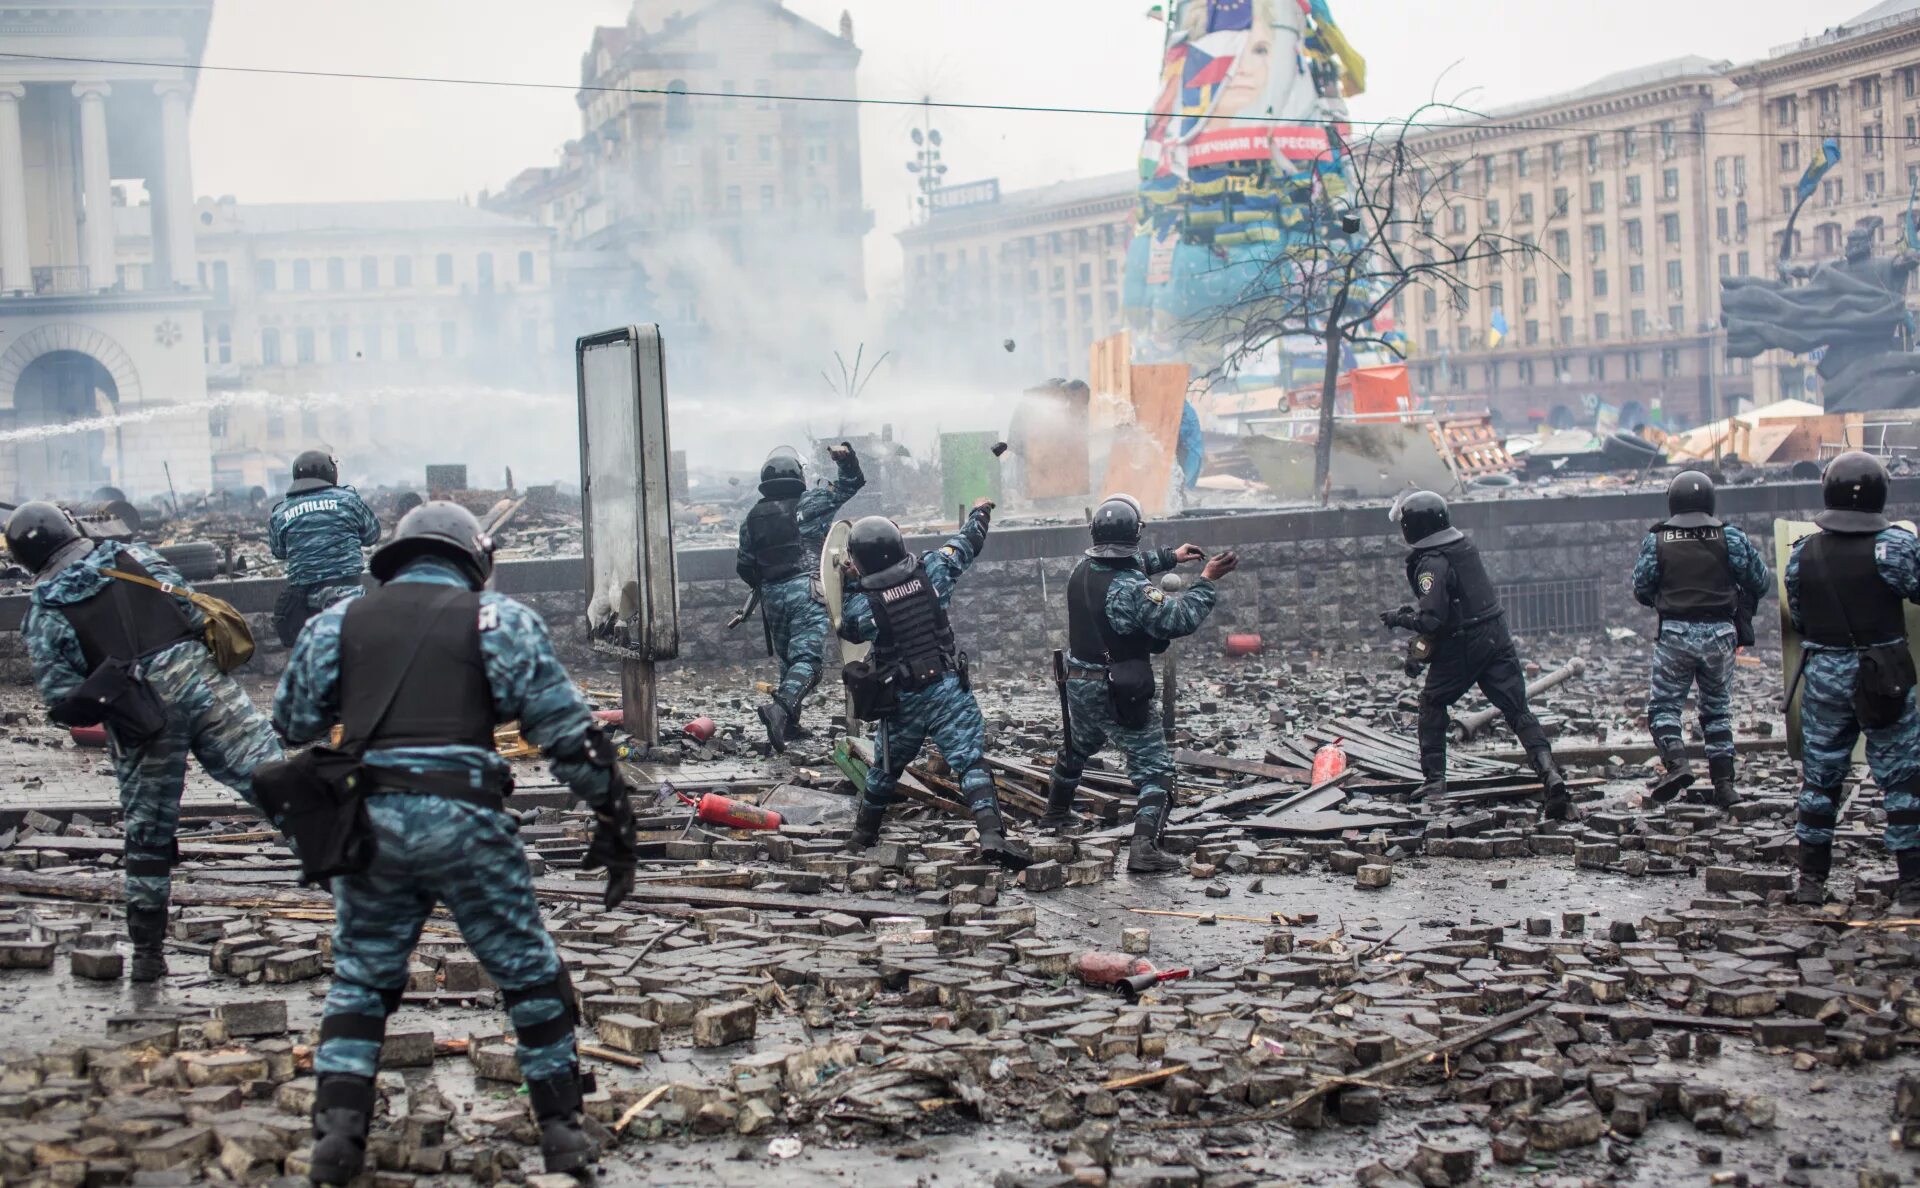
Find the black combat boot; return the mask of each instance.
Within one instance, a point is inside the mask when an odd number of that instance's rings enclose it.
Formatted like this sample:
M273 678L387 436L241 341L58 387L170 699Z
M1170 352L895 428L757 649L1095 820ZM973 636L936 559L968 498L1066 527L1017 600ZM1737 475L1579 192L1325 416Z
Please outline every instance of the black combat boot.
M878 843L881 825L885 812L884 808L871 806L863 802L858 811L848 845L849 849L858 851L868 849Z
M1165 852L1158 844L1168 811L1170 798L1166 792L1156 789L1141 795L1137 803L1135 826L1130 845L1127 867L1132 874L1165 874L1183 869L1178 858Z
M1920 912L1920 848L1895 851L1898 881L1895 893L1895 907L1901 912L1911 916Z
M1795 905L1820 906L1827 900L1827 884L1832 862L1832 844L1818 846L1803 842L1798 847L1799 875L1797 885L1787 901Z
M546 1172L550 1174L574 1173L588 1169L598 1156L597 1146L585 1131L582 1114L582 1088L577 1067L550 1079L527 1082L530 1106L541 1131L540 1146Z
M973 810L982 855L1006 869L1017 871L1034 864L1031 853L1005 835L1004 824L997 806L987 805Z
M1649 786L1649 796L1655 803L1668 803L1695 782L1695 775L1685 751L1684 744L1678 739L1666 740L1656 740L1664 773Z
M1078 821L1073 808L1076 786L1064 783L1056 777L1050 779L1047 809L1038 826L1044 831L1055 834L1070 833L1078 827Z
M1564 775L1557 767L1549 750L1541 749L1530 753L1529 762L1545 788L1542 806L1542 816L1544 820L1559 821L1568 820L1572 815L1570 795Z
M1423 776L1423 783L1411 793L1411 801L1421 802L1444 796L1447 790L1445 774L1446 770L1446 755L1442 753L1438 756L1422 754L1420 766Z
M784 752L790 737L790 715L784 706L775 699L757 708L757 712L766 730L768 742L771 751L776 754Z
M168 909L137 909L129 907L127 911L127 927L133 950L129 973L132 982L154 982L166 976L168 969L164 954L164 943L168 920Z
M1710 800L1712 806L1724 810L1730 809L1738 800L1735 780L1736 761L1734 756L1710 757L1708 764L1712 789Z
M345 1185L361 1174L364 1167L369 1126L376 1102L375 1086L371 1079L354 1075L329 1073L319 1075L314 1101L312 1119L314 1143L310 1160L309 1179L315 1185Z

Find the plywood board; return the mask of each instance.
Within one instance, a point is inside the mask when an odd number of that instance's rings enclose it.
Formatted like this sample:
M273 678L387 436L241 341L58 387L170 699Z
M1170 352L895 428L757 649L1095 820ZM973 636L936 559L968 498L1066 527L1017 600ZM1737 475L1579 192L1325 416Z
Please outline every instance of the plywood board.
M1114 429L1103 494L1124 491L1136 496L1148 517L1165 515L1173 481L1174 454L1188 385L1189 369L1185 364L1133 365L1129 386L1132 394L1133 424Z
M1092 492L1089 465L1089 391L1078 387L1048 386L1026 390L1015 411L1008 441L1022 474L1025 499L1040 500L1088 496Z

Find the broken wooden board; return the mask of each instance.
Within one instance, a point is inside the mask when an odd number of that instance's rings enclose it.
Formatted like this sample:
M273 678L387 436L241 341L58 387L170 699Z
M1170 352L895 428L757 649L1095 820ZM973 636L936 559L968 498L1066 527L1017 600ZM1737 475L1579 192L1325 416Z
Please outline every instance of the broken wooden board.
M625 902L626 906L673 913L716 908L744 908L752 911L809 914L831 909L865 921L888 916L914 916L926 920L930 926L945 922L947 910L909 901L876 901L835 896L782 894L678 885L668 886L640 884ZM603 893L599 883L536 878L533 885L540 895L599 902Z
M1423 831L1426 823L1419 820L1374 814L1353 814L1330 811L1309 812L1291 812L1268 817L1252 818L1234 823L1239 827L1256 832L1303 836L1322 836L1356 830Z
M1311 770L1255 760L1209 754L1183 748L1175 751L1173 758L1177 765L1198 768L1211 771L1250 776L1269 781L1287 781L1304 784L1310 782Z

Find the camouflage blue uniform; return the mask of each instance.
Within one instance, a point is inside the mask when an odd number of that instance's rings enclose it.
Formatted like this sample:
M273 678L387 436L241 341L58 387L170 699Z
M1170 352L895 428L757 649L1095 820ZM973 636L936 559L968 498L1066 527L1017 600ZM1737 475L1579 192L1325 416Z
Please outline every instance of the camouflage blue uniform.
M233 679L220 671L205 644L196 638L161 651L146 664L146 679L169 713L165 731L138 749L112 748L112 760L120 788L126 846L126 899L131 909L164 911L168 905L180 805L190 753L213 776L258 810L251 783L252 771L261 764L282 758L282 749L268 722ZM178 571L144 545L102 542L83 558L52 573L35 585L22 627L39 692L49 707L71 695L89 675L78 634L59 607L84 602L115 582L100 570L119 567L121 556L129 556L157 580L174 584L183 594L190 589ZM181 607L195 632L205 629L205 616L182 596Z
M1696 683L1699 688L1699 711L1708 759L1733 757L1735 753L1730 701L1737 633L1732 621L1669 621L1661 622L1654 652L1647 713L1651 735L1664 752L1683 744L1682 713L1687 696ZM1738 527L1724 525L1724 537L1734 588L1758 602L1771 587L1771 574L1748 537ZM1652 605L1661 585L1657 533L1649 532L1644 538L1631 578L1635 596L1643 605Z
M1852 704L1858 661L1857 652L1808 643L1800 688L1803 782L1796 833L1802 845L1831 846L1843 787L1850 770L1852 751L1862 730ZM1868 764L1889 813L1920 811L1920 717L1910 691L1904 714L1890 727L1866 730ZM1920 603L1920 540L1902 528L1888 528L1877 534L1875 554L1877 575L1902 597ZM1785 573L1788 609L1796 630L1803 627L1799 564L1804 538L1795 542ZM1920 825L1888 823L1884 842L1891 852L1920 848ZM1890 641L1859 641L1864 645Z
M930 687L898 694L898 708L879 723L875 746L875 758L863 797L864 809L883 810L899 800L895 792L900 777L929 739L938 747L949 769L956 774L970 810L978 814L999 804L991 776L983 764L985 722L973 693L962 686L958 673L949 672ZM985 516L971 515L961 530L940 548L922 555L923 566L943 609L949 606L959 577L977 557L989 529ZM874 641L879 633L866 593L855 593L844 603L841 635L856 643Z
M1079 784L1087 760L1110 744L1121 748L1130 778L1138 793L1135 828L1157 834L1171 806L1175 767L1158 714L1143 728L1128 728L1114 719L1105 679L1074 678L1068 681L1067 692L1071 716L1070 738L1057 756L1052 772L1050 795L1067 795ZM1141 555L1139 566L1121 570L1110 584L1105 606L1106 619L1115 633L1171 641L1193 634L1216 605L1217 589L1213 582L1199 577L1183 594L1167 595L1148 576L1175 567L1172 550L1158 550ZM1069 655L1069 662L1076 668L1105 669L1098 660Z
M563 966L540 918L524 853L513 817L478 805L426 794L381 791L366 802L378 839L378 856L366 873L335 879L334 980L327 999L326 1015L361 1015L383 1020L396 1006L408 975L409 959L424 923L437 904L445 904L487 973L508 996L512 1023L523 1032L570 1012ZM480 645L498 722L518 720L523 737L554 757L552 773L592 806L610 802L609 771L591 764L583 752L593 717L553 650L545 625L535 612L504 595L482 593ZM275 697L274 723L293 743L321 739L338 719L340 633L350 603L341 603L316 616L303 631ZM416 773L470 773L477 787L486 773L504 771L506 765L496 752L456 744L371 751L363 758L370 766ZM381 1046L373 1040L331 1037L318 1049L315 1071L373 1077ZM556 1076L574 1067L574 1040L571 1031L555 1042L521 1046L517 1059L529 1081ZM464 587L469 583L452 565L430 556L412 561L394 580Z
M342 599L359 596L364 591L359 580L364 568L362 547L377 544L381 530L377 517L350 486L326 486L290 495L273 508L268 521L268 542L273 557L286 561L287 584L307 590L306 609L317 612Z
M856 462L841 462L839 473L831 484L808 489L798 500L795 516L807 559L813 564L808 572L762 586L762 607L775 655L780 659L781 677L773 698L785 709L792 724L798 724L804 700L817 686L821 678L824 648L832 627L825 607L814 594L820 554L839 510L861 490L865 482ZM745 529L741 530L744 557Z

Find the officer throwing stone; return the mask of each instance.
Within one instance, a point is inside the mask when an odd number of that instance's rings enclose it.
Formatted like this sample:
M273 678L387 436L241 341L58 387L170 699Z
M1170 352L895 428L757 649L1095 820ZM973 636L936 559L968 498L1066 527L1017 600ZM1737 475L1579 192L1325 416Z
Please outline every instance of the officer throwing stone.
M1749 608L1764 596L1772 580L1767 567L1742 530L1715 518L1715 488L1706 474L1686 470L1673 479L1668 490L1669 517L1645 534L1632 576L1633 593L1640 604L1656 609L1659 619L1648 706L1648 723L1665 772L1650 790L1653 800L1667 802L1694 781L1682 732L1682 710L1691 688L1699 686L1699 710L1712 785L1711 804L1726 809L1737 800L1730 695L1737 645L1736 617L1743 595Z
M192 592L178 572L156 553L139 544L91 540L62 508L38 501L18 507L6 522L5 537L11 557L37 575L22 628L40 695L57 723L72 726L103 721L102 697L113 698L104 715L124 818L127 925L133 949L130 978L153 982L167 973L164 950L180 806L190 753L214 777L258 809L251 779L254 768L283 754L270 726L237 683L221 671L206 644L206 617L186 597ZM170 586L161 591L113 575L155 579Z
M1553 761L1547 735L1528 707L1523 671L1495 592L1475 545L1452 525L1447 501L1430 491L1413 491L1402 497L1392 511L1411 550L1406 562L1407 577L1417 603L1380 614L1383 624L1415 631L1430 642L1431 652L1419 708L1418 739L1423 783L1414 795L1417 800L1445 793L1448 709L1476 684L1500 712L1514 732L1545 789L1542 814L1549 820L1565 820L1572 814L1566 780Z
M1824 902L1840 803L1855 744L1864 729L1868 765L1882 793L1886 815L1885 844L1898 865L1897 903L1903 915L1920 909L1920 721L1913 694L1914 673L1906 635L1903 600L1920 602L1920 541L1884 516L1889 476L1878 458L1851 451L1828 462L1823 478L1823 511L1814 518L1819 531L1795 542L1784 574L1788 610L1805 648L1797 681L1801 710L1803 786L1798 806L1799 880L1791 901L1812 906Z
M553 650L545 625L535 612L503 595L483 591L492 569L492 546L471 514L452 503L430 502L408 513L371 562L379 589L317 615L300 637L275 697L274 723L291 742L322 739L337 721L345 727L342 748L355 754L377 850L364 872L335 877L334 971L315 1060L313 1183L345 1184L362 1170L384 1031L407 986L411 951L435 905L446 905L469 947L501 989L548 1173L587 1168L597 1153L581 1124L582 1090L575 1049L576 996L541 919L515 819L504 810L511 779L492 741L496 724L517 719L522 736L548 754L553 774L593 808L597 822L584 866L608 868L607 907L617 906L634 886L634 817L611 748Z
M983 498L975 504L960 532L938 549L917 557L909 551L898 526L882 516L865 517L853 524L848 543L849 560L859 576L859 590L845 604L840 635L849 642L873 642L865 685L852 691L861 716L879 719L876 750L850 842L856 850L873 846L901 775L929 738L939 748L973 815L983 856L1013 870L1032 864L1028 852L1006 836L995 787L984 765L984 722L947 614L958 579L977 557L989 532L992 502Z
M291 647L308 618L338 601L361 595L362 547L377 544L381 529L377 518L352 488L339 485L336 461L323 451L309 450L296 457L287 497L274 507L269 517L269 547L273 557L286 561L286 585L272 615L281 644Z
M804 700L819 683L824 645L832 624L816 589L820 553L838 510L863 488L865 480L852 445L844 442L829 451L839 471L830 486L808 489L800 457L785 446L770 455L760 470L760 496L740 529L736 568L741 580L760 593L771 645L781 662L781 679L769 702L758 708L772 751L781 752L799 729Z
M1107 498L1095 511L1091 525L1092 543L1068 583L1067 737L1052 768L1044 828L1061 833L1074 825L1073 799L1088 759L1111 743L1122 750L1138 798L1127 869L1148 874L1179 870L1179 860L1158 848L1172 805L1174 768L1154 687L1152 656L1165 652L1173 640L1195 633L1216 604L1216 582L1237 568L1237 557L1231 550L1209 559L1192 588L1172 597L1148 580L1149 575L1204 556L1196 545L1139 554L1143 522L1138 503L1124 494Z

